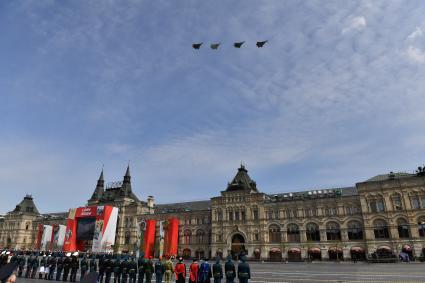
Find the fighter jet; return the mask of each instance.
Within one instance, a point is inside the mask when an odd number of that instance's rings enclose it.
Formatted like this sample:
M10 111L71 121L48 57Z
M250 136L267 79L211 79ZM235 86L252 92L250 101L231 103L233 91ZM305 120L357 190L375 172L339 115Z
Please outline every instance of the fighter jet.
M264 40L266 41L257 42L256 45L258 48L262 48L268 41L269 40Z
M203 43L201 42L202 43L198 43L192 44L192 47L195 49L200 49L200 48Z
M214 43L216 44L212 44L210 45L211 49L216 50L217 50L221 43Z
M235 42L234 45L235 48L241 48L242 44L243 45L245 41L241 41L243 42Z

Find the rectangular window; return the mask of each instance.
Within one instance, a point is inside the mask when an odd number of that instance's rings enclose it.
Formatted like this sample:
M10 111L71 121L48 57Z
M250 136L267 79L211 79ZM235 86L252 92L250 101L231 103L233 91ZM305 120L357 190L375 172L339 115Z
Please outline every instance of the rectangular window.
M420 205L419 198L415 196L416 197L411 197L411 205L413 209L419 209L420 207Z
M245 211L242 211L241 214L241 220L244 221L245 221L246 217L245 215Z
M396 196L397 197L393 197L393 202L394 210L400 211L401 209L402 211L402 206L400 197Z
M375 200L373 200L369 202L369 207L371 212L377 212L377 204Z
M229 212L229 220L232 221L233 221L233 212Z
M422 208L425 208L425 196L422 196L421 199L422 204Z
M235 213L235 220L237 221L241 220L239 218L239 213L237 210Z
M254 220L258 220L258 210L256 209L254 210L253 211L253 218Z

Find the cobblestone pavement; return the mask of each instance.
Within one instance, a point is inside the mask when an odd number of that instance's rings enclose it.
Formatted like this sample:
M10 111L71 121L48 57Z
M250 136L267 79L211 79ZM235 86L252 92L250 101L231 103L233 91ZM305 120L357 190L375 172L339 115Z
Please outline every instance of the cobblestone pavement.
M325 263L290 263L286 264L276 263L250 263L252 280L251 278L250 282L255 283L280 282L280 283L289 282L305 283L338 282L401 282L405 283L414 282L425 282L425 263L407 263L385 264L375 264L359 263L355 264L349 263L335 263L327 262ZM28 283L46 283L46 280L18 278L17 283L23 282ZM189 266L189 262L185 264ZM152 282L155 282L153 278Z

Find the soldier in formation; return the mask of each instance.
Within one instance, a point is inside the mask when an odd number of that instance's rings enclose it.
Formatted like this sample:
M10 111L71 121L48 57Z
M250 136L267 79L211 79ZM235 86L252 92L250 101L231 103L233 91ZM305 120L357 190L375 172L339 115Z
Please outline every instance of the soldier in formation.
M231 256L228 256L225 265L225 271L226 283L234 283L234 281L236 277L236 269Z
M81 275L80 280L84 277L89 269L89 263L87 259L87 255L84 255L80 262Z
M137 271L137 264L134 257L131 257L131 258L128 264L128 271L130 282L131 283L136 283Z
M57 260L56 266L57 264L56 271L56 281L60 281L61 275L62 275L62 271L64 266L64 262L63 255L62 252Z
M223 278L223 270L220 261L220 257L218 257L216 258L216 262L212 267L212 272L214 280L214 283L221 283L221 281Z
M165 267L163 263L161 258L155 263L154 267L156 282L157 283L161 283L163 278L163 276L165 272Z
M165 274L165 283L171 283L174 271L173 263L171 259L172 258L167 258L164 265L165 271L164 276Z
M248 283L249 279L251 278L250 273L250 268L249 264L246 262L246 258L247 257L243 256L241 258L241 263L238 264L238 274L239 282L242 283Z
M199 272L199 265L197 259L194 259L192 263L189 268L189 283L196 283L198 282Z
M117 256L114 261L114 265L113 269L114 275L114 283L120 283L121 273L121 262L119 257Z
M175 269L176 283L185 283L186 273L186 267L184 263L183 264L183 259L181 256L178 260L178 262L175 267Z
M137 264L138 268L138 283L143 283L144 281L144 266L145 264L144 253L141 253L140 258L139 256Z
M207 257L201 265L200 264L199 278L199 282L202 283L209 283L212 281L210 280L212 276L211 266L208 261L208 259Z

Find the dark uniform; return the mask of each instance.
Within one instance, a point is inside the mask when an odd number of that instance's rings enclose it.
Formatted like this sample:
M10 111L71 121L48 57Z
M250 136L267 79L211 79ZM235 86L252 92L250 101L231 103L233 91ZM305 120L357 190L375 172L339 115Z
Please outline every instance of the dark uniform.
M56 268L57 261L56 257L49 257L49 269L48 280L53 280L54 273Z
M27 261L26 271L25 276L25 278L31 278L32 265L33 259L33 255L30 255L30 256Z
M99 255L99 283L101 283L103 282L103 278L106 270L105 271L106 265L105 266L106 256L104 255Z
M137 263L135 261L134 257L131 257L131 259L129 263L128 264L128 269L130 281L129 283L136 283L137 271Z
M60 280L62 273L62 271L64 266L64 262L63 255L61 254L58 259L57 261L56 276L56 281L60 281L61 279Z
M92 272L97 271L96 257L93 255L89 261L89 271Z
M114 261L114 269L113 267L114 275L114 283L120 283L121 271L121 262L119 258L117 257Z
M227 261L225 264L225 271L226 283L233 283L236 276L236 269L231 256L229 256L228 258L227 256Z
M22 254L24 253L20 253L18 257L18 262L17 260L18 266L18 277L22 277L24 268L25 266L26 260L24 255Z
M85 255L81 260L80 264L81 272L80 282L84 276L85 276L87 271L88 271L89 267L89 264L86 257Z
M70 256L68 256L64 259L63 266L63 281L67 281L68 279L69 272L71 267L71 260Z
M43 255L42 259L40 261L40 269L42 266L44 271L47 266L47 259L46 255ZM43 275L43 273L41 272L39 272L39 279L42 279ZM45 279L47 279L47 276L45 276Z
M165 272L165 267L163 263L159 260L155 263L155 265L154 266L156 278L156 283L161 283L162 281L163 275Z
M146 283L150 283L153 275L154 269L153 263L150 257L144 264L144 270L146 281Z
M79 258L78 260L77 256L72 256L71 261L71 271L70 282L76 282L76 278L79 267Z
M143 283L144 281L144 269L145 261L143 253L139 258L138 261L137 266L138 264L138 283Z
M35 255L35 256L32 261L32 265L31 278L33 278L34 279L36 275L38 267L39 267L39 262L38 255Z
M246 257L244 255L241 259L242 262L238 264L238 274L239 282L242 283L246 283L249 281L250 277L250 269L249 265L246 261Z
M215 264L213 264L212 269L213 279L214 277L214 283L221 283L221 281L223 278L223 270L221 265L220 260L218 257Z
M121 262L120 266L122 279L121 283L127 283L128 273L129 266L128 262L129 263L127 258L126 258Z
M102 261L102 268L104 269L105 277L105 283L109 283L111 278L111 275L113 271L114 265L114 263L111 256L110 255ZM101 268L100 266L99 269Z

